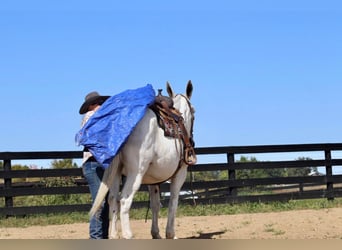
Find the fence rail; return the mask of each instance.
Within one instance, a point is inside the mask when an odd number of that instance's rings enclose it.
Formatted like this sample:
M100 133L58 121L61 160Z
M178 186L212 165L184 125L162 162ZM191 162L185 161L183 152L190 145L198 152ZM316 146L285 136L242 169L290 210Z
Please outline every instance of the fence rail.
M342 174L334 174L333 169L342 169L342 159L332 157L333 153L342 153L342 143L331 143L327 144L303 144L281 145L244 146L224 147L204 147L195 149L198 156L203 155L211 156L224 154L226 161L214 163L203 163L188 167L192 177L190 181L186 181L181 189L186 193L181 196L180 203L190 203L203 204L248 202L284 201L292 199L307 199L326 198L330 200L342 196ZM57 151L55 152L0 152L0 158L3 162L3 169L0 173L0 195L4 200L3 205L0 209L0 215L4 216L77 211L89 211L91 204L75 204L44 206L16 206L13 198L24 196L67 194L84 194L90 192L82 176L82 168L63 169L17 170L12 170L12 160L71 159L79 159L83 156L81 151ZM304 168L305 167L320 167L325 169L325 174L318 176L292 176L286 177L276 176L267 178L237 179L237 171L261 169ZM321 152L322 158L311 160L268 160L253 162L240 162L234 160L238 155L255 154L267 154L270 159L273 153L292 153L294 152ZM70 177L77 178L73 186L47 187L36 181L31 181L16 183L12 180L19 178L46 178L49 177ZM227 172L227 179L216 179L208 181L193 178L196 174L204 171ZM147 206L148 201L133 202L133 208ZM161 185L161 192L169 192L169 184L165 183ZM166 195L162 201L166 206L168 201ZM142 185L140 191L147 191L146 186Z

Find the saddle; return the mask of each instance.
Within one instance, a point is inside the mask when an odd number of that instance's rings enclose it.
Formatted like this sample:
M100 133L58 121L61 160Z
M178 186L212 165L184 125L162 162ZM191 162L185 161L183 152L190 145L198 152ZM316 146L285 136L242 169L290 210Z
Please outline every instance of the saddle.
M183 141L184 148L183 155L183 161L188 165L194 165L197 160L196 155L194 149L194 143L192 137L189 137L188 133L184 125L184 120L181 113L174 107L172 98L162 95L162 91L160 88L154 102L151 106L150 104L150 109L153 110L156 115L159 127L163 129L164 133L164 136L169 137L175 138Z

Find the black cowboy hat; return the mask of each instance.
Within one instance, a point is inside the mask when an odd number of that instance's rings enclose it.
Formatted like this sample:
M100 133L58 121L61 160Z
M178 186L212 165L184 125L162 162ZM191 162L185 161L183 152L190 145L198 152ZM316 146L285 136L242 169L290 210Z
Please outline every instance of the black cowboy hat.
M81 114L83 114L87 112L90 105L97 104L101 105L103 103L111 96L101 96L98 92L94 91L86 95L84 103L81 106L79 112Z

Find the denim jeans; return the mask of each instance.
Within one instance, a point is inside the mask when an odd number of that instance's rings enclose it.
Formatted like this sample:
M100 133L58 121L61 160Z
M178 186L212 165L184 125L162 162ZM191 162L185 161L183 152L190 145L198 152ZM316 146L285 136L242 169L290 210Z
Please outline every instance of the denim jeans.
M108 239L109 219L109 206L106 198L101 207L94 216L93 215L90 219L89 229L90 239ZM89 186L92 202L93 203L95 199L103 176L104 170L98 162L94 161L87 161L82 165L83 170L83 174L87 181Z

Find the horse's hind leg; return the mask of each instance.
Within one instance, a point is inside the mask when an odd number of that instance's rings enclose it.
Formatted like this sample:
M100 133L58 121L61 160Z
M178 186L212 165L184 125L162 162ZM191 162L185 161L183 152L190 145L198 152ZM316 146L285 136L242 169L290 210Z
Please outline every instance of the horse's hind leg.
M158 184L154 185L148 185L149 192L150 198L150 203L152 214L152 219L151 234L153 239L161 239L161 237L159 233L158 219L160 207L160 189Z
M168 217L166 229L166 238L169 239L176 239L175 230L174 231L175 218L178 206L179 193L181 188L184 183L185 179L186 179L187 167L188 166L184 165L178 171L174 177L172 178L170 188L170 198L168 212Z
M129 215L129 211L131 207L135 193L137 192L140 187L142 181L142 177L141 173L136 175L128 175L124 184L123 189L121 193L120 206L120 214L121 226L122 234L123 238L127 239L131 239L133 236L132 231L130 226Z
M112 239L118 239L119 237L119 233L117 221L118 221L118 215L120 211L119 195L121 179L121 174L118 170L118 172L115 176L114 181L110 187L109 195L108 199L110 212L111 214L111 228L109 238Z

